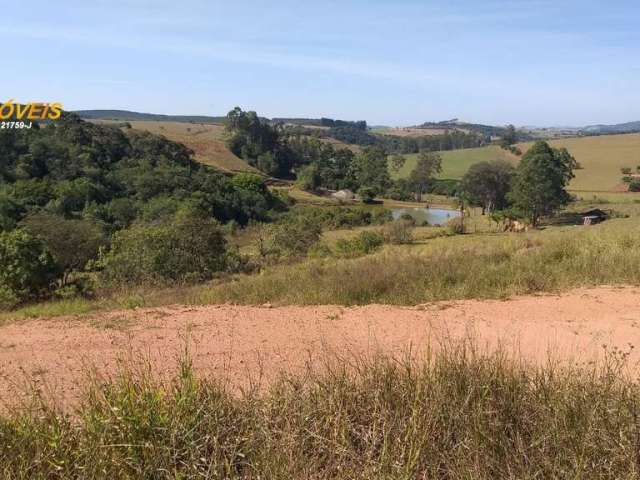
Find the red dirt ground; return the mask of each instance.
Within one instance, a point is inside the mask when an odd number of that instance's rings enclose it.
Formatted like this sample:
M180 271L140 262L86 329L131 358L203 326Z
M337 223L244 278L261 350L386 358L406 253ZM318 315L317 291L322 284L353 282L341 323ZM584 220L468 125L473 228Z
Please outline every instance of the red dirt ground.
M401 356L409 351L418 356L446 341L473 337L482 348L492 349L499 345L508 352L534 362L545 362L550 354L557 359L585 362L602 358L606 347L630 352L629 359L634 370L638 372L640 353L631 346L640 344L640 288L601 287L576 290L560 295L522 297L506 300L441 302L415 307L401 307L374 305L350 308L334 306L276 308L226 305L193 307L184 306L112 312L89 317L44 319L17 322L0 327L0 400L11 402L16 400L27 382L64 403L77 399L83 380L91 368L105 375L116 373L123 360L150 359L153 371L172 374L187 346L197 372L203 376L213 376L230 382L233 387L246 386L250 378L267 383L281 372L300 372L310 365L317 365L327 353L350 356L379 352Z

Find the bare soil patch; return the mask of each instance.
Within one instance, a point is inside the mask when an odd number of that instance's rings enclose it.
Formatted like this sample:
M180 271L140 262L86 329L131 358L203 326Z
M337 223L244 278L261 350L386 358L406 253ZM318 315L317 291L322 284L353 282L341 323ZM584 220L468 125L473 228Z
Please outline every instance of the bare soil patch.
M509 300L439 302L415 307L373 305L349 308L336 306L289 307L215 305L194 307L188 306L111 312L87 318L38 319L0 326L0 399L9 402L18 398L27 383L65 403L78 398L89 369L108 376L118 371L123 361L145 359L156 374L175 374L179 359L187 350L199 375L227 380L233 387L246 387L251 380L266 385L281 372L301 373L309 367L322 364L328 353L348 359L379 352L398 356L410 353L418 357L453 340L471 338L482 348L493 349L499 346L507 353L535 362L546 362L550 355L560 361L592 362L615 350L627 354L630 366L636 370L640 359L637 347L640 342L640 288L600 287L576 290L564 294L520 297Z

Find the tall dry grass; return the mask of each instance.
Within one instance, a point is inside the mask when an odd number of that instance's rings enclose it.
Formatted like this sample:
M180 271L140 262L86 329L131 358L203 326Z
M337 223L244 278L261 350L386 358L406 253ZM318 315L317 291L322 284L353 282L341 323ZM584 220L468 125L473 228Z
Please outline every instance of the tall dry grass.
M639 385L622 375L623 358L614 356L598 367L557 366L552 363L538 369L509 361L499 353L484 357L469 347L452 347L421 363L377 357L346 364L334 361L324 368L301 377L284 378L265 394L252 391L230 396L223 386L196 378L187 362L173 384L161 385L148 375L134 376L127 374L106 385L92 385L78 411L70 416L46 405L30 410L10 413L0 419L0 476L9 479L133 478L138 479L184 478L235 479L441 479L638 478L640 474L640 427L637 422Z
M437 300L501 297L600 284L640 284L640 229L637 225L612 221L613 225L604 225L587 230L577 227L569 227L550 232L537 232L526 235L485 235L454 237L431 240L426 246L392 247L379 254L351 260L325 260L272 268L258 275L240 277L235 281L204 289L193 297L192 301L199 303L227 302L257 304L267 302L282 304L414 304Z

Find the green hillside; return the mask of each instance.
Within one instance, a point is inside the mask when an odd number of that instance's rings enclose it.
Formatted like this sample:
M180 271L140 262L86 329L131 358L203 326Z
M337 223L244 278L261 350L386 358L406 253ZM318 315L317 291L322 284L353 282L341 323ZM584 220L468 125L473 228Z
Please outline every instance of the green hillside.
M583 168L575 172L576 178L570 183L570 189L577 192L597 193L602 192L624 192L624 186L621 181L621 167L628 167L635 171L640 164L640 134L621 134L600 136L580 137L553 140L548 143L557 148L567 148ZM472 164L482 161L501 159L514 163L518 161L517 157L497 146L485 147L441 152L443 169L440 178L460 179ZM415 166L417 154L406 155L407 161L397 176L399 178L406 177ZM524 153L533 143L525 143L518 146Z
M477 148L456 150L441 152L443 169L440 177L443 178L457 179L461 178L471 165L478 162L499 159L503 159L514 163L517 162L517 157L497 146L489 146ZM415 166L418 154L405 155L407 160L404 166L396 176L398 178L406 177Z

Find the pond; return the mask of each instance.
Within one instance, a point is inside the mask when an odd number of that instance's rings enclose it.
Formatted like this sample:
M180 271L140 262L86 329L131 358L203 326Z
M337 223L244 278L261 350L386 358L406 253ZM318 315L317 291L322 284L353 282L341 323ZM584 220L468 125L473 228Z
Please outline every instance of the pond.
M420 224L426 221L430 225L443 225L453 218L460 217L460 211L451 209L425 208L397 208L391 210L393 218L396 219L400 218L403 214L408 214L411 216Z

